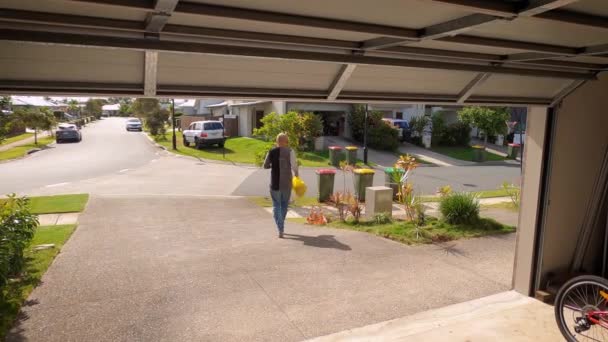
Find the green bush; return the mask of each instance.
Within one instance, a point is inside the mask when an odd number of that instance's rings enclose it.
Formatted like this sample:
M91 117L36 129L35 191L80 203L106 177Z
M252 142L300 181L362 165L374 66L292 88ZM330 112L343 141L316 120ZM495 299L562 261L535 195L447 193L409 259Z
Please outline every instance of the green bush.
M312 113L300 113L291 111L282 115L275 113L271 113L262 117L262 127L253 131L254 135L261 137L268 141L273 141L278 134L282 133L286 133L289 139L289 146L296 151L305 150L314 146L314 139L322 134L322 129L323 123L319 116Z
M38 218L29 211L27 198L18 198L14 195L10 195L7 200L0 202L0 298L3 294L2 288L7 282L10 277L17 276L22 270L24 263L24 250L34 236L35 230L38 225Z
M440 112L433 115L432 120L432 143L436 146L469 146L471 129L469 124L462 122L457 122L449 124L446 124L441 112Z
M360 104L355 104L353 107L353 111L348 115L348 119L353 139L360 142L363 142L364 133L365 115L365 106ZM368 128L375 125L380 122L383 116L382 112L374 111L370 111L368 114Z
M440 202L439 209L445 220L447 222L451 224L468 224L476 222L479 218L479 212L480 208L478 199L474 194L468 193L451 193L441 198Z
M416 116L411 118L409 123L409 127L410 127L412 132L414 135L412 138L416 137L420 139L420 143L416 145L421 145L421 138L426 127L429 121L429 117L422 115L424 116Z
M382 150L387 150L392 151L397 149L400 143L397 130L393 128L381 121L374 126L369 128L368 139L368 143L369 147Z
M260 150L255 153L255 165L258 166L262 166L265 160L265 158L267 154L275 145L274 143L268 143L264 148Z

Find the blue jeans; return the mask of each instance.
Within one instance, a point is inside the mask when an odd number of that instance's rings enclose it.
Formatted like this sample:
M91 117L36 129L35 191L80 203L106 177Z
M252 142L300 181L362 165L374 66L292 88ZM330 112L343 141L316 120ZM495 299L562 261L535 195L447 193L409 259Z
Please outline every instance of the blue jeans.
M283 233L284 229L284 225L285 219L287 214L291 191L270 190L270 192L273 204L273 213L275 222L280 233Z

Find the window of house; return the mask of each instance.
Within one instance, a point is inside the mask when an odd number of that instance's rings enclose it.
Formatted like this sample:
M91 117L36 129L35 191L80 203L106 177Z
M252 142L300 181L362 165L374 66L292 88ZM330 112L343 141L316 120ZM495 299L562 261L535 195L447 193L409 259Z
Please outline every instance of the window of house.
M403 119L403 113L401 112L396 112L396 119Z

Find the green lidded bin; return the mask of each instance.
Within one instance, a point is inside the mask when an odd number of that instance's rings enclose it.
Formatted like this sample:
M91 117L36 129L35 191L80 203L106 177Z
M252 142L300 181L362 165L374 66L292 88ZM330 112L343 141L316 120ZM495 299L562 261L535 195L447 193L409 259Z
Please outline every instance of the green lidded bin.
M356 165L357 161L357 155L358 147L354 146L348 146L344 149L346 149L346 163L350 165Z
M472 161L477 162L481 162L485 161L485 146L475 145L476 146L472 146L473 150L473 154Z
M519 144L510 143L509 145L508 143L508 158L511 159L515 159L518 157L520 149L521 149L521 145Z
M372 186L374 177L375 171L371 169L356 169L354 171L355 195L359 201L364 202L365 200L365 196L366 188Z
M321 169L314 171L317 175L318 191L318 200L320 203L327 202L330 198L333 192L334 186L334 182L336 171L332 169Z
M342 147L338 146L329 146L329 156L331 165L338 167L340 166L340 162L342 158L341 153L342 155Z

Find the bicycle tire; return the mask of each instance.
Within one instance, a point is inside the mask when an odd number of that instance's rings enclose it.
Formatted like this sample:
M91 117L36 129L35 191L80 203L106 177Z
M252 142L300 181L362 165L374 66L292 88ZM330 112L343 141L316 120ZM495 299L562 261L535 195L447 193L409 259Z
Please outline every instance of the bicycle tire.
M557 324L563 336L567 341L572 342L591 341L591 339L580 340L574 336L566 324L566 317L564 317L564 304L565 296L570 293L573 289L583 285L596 285L608 292L608 280L597 276L589 275L583 275L574 278L565 283L558 292L555 300L554 311Z

